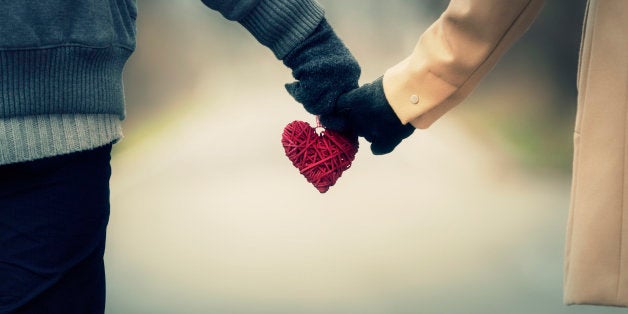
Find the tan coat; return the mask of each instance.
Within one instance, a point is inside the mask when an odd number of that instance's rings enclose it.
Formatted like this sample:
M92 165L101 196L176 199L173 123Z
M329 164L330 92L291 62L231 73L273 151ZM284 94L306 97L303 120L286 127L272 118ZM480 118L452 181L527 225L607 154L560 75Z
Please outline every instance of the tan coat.
M624 176L628 162L628 19L628 0L589 0L583 35L578 78L578 110L574 136L575 147L571 204L567 229L564 287L564 302L568 304L588 304L628 306L628 199L628 177ZM386 97L402 122L411 124L418 128L427 128L446 112L461 102L491 69L502 55L527 29L543 6L543 0L452 0L446 11L423 34L411 55L400 63L387 70L383 80Z

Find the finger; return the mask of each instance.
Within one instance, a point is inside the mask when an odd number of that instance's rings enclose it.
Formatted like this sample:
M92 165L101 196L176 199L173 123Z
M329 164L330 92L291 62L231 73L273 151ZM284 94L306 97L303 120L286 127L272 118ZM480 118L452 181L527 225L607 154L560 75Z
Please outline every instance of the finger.
M348 127L347 123L346 116L334 114L330 114L326 115L320 115L319 120L324 127L338 132L348 132L347 127Z

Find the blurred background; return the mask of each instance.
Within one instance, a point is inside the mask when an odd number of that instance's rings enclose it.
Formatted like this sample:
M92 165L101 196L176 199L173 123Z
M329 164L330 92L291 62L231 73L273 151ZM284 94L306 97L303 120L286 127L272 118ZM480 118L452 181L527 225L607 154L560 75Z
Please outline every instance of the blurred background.
M283 84L292 80L289 70L237 23L227 21L197 0L139 0L138 46L126 69L125 80L128 106L124 140L115 147L113 159L112 209L106 258L108 289L107 313L382 313L619 313L621 309L585 306L562 306L562 260L565 224L568 210L572 142L571 135L576 105L575 85L578 48L585 1L549 1L531 30L512 48L472 96L429 129L417 131L389 155L374 157L364 141L351 169L325 194L319 194L288 161L279 142L284 125L294 120L316 121L284 91ZM447 6L447 1L371 0L320 0L328 18L363 67L361 82L371 82L410 53L421 34Z

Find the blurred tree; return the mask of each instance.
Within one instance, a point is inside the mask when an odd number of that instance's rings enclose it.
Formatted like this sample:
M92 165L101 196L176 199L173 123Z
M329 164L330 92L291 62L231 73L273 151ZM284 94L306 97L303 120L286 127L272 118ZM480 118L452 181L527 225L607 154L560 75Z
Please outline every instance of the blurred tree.
M509 53L504 56L502 63L511 63L521 59L521 56L532 52L538 52L543 58L543 65L550 68L545 72L552 76L550 80L556 83L555 100L551 103L558 114L571 114L575 111L576 79L578 56L581 31L585 8L587 0L574 0L569 2L559 1L547 1L542 11L535 22L526 34ZM445 10L449 2L442 0L427 0L424 5L436 16Z
M550 67L549 73L552 77L552 81L556 82L557 92L553 103L557 113L562 114L571 114L575 111L576 81L579 47L586 0L574 0L569 2L555 1L547 1L543 10L535 24L529 31L528 35L522 39L522 44L528 46L537 51L542 51L546 61L546 66ZM524 53L523 50L517 53Z
M506 55L468 100L469 104L456 109L451 115L468 112L478 117L477 124L490 129L490 132L502 135L520 150L515 154L532 158L532 164L568 169L571 150L571 128L576 105L576 79L578 50L584 9L586 0L575 0L569 2L547 1L544 9L529 31ZM167 116L166 110L187 105L181 100L203 81L203 89L222 89L225 77L236 81L238 76L250 72L246 65L268 62L277 62L276 72L263 74L268 78L276 79L279 90L288 79L283 75L288 73L265 47L261 46L241 27L207 8L198 0L177 1L163 0L139 0L138 35L138 47L125 72L128 110L127 132L150 117ZM363 66L362 81L371 81L388 68L408 55L423 31L442 13L450 1L442 0L359 0L345 1L319 0L326 9L327 16ZM545 151L555 159L540 158L538 151ZM207 98L207 105L220 105Z

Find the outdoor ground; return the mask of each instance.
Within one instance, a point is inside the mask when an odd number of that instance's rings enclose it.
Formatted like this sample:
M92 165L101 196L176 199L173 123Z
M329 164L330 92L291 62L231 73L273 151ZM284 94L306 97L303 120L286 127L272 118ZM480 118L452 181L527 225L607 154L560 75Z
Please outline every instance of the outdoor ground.
M329 192L321 195L305 180L284 156L280 141L283 126L294 119L311 119L280 89L261 85L239 93L226 89L213 98L217 103L229 101L229 106L211 107L194 101L203 98L203 90L193 92L188 109L175 119L154 122L125 138L113 158L112 210L107 251L108 293L108 313L450 313L619 313L617 309L562 306L561 295L564 229L568 207L569 177L526 172L493 143L470 137L455 117L444 119L428 131L418 131L389 156L372 156L365 141L352 166Z

